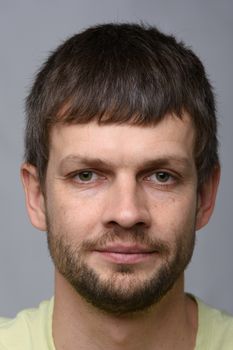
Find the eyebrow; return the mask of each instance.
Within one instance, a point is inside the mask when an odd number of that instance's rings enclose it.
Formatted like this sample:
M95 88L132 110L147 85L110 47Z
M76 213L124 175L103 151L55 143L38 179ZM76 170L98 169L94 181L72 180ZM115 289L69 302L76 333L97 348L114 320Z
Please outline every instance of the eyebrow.
M58 167L62 169L72 164L82 166L93 168L97 168L108 169L112 168L116 165L110 160L106 160L96 157L83 156L76 154L70 154L62 159ZM146 159L140 163L140 168L148 169L160 166L160 167L164 167L168 166L172 164L176 164L184 169L192 167L192 163L189 158L170 154L171 155L158 156L158 158L150 159Z

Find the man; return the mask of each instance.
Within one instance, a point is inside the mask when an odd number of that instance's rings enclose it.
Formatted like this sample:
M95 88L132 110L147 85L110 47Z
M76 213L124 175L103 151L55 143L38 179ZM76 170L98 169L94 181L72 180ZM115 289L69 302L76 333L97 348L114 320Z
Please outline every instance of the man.
M55 266L55 296L51 301L42 303L38 309L22 311L14 320L2 320L0 328L0 349L67 349L151 350L174 349L233 349L233 321L230 316L208 307L195 297L184 293L184 271L192 256L195 240L195 232L206 225L213 211L220 173L217 145L215 107L212 90L200 61L191 50L171 36L163 34L155 28L129 24L106 24L88 29L64 42L49 58L38 74L27 100L27 122L25 144L25 161L21 170L29 216L34 226L47 233L49 250Z

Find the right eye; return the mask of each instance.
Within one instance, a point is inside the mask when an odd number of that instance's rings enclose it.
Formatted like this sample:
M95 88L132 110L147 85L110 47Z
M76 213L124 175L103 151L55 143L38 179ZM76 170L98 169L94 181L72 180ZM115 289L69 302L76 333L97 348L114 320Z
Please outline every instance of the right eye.
M79 183L91 183L97 181L99 177L95 172L88 170L83 170L85 171L81 171L75 174L73 177L74 180Z

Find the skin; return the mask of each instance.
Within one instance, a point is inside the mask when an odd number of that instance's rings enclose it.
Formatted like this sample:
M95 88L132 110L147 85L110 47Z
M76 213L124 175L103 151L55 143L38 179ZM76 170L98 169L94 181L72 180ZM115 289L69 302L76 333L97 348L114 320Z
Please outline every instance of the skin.
M57 125L52 128L50 140L51 144L44 193L39 183L36 170L31 164L23 164L22 169L22 177L25 190L27 207L32 224L42 231L47 231L48 224L54 240L64 237L71 247L80 248L81 260L96 273L102 282L114 281L113 285L116 291L120 289L126 294L140 287L160 270L166 261L171 262L177 250L177 242L190 242L194 234L208 222L213 210L219 178L219 168L217 167L202 188L197 193L197 174L193 152L195 139L195 131L187 113L182 119L169 115L154 127L142 127L126 125L111 125L99 126L94 122L83 125ZM53 318L53 333L56 349L90 349L95 350L107 348L112 350L123 349L139 349L152 350L161 349L194 349L197 329L197 310L195 302L184 294L183 270L170 289L160 301L151 306L148 310L131 314L117 315L102 311L87 302L71 285L56 267L55 280L55 302ZM133 234L136 227L144 230L149 238L168 247L166 251L158 250L152 251L140 241L135 241ZM120 233L112 243L108 240L100 247L96 248L105 232L115 232L116 228ZM96 243L89 249L81 250L86 241ZM119 273L119 269L126 266L130 269L130 274Z

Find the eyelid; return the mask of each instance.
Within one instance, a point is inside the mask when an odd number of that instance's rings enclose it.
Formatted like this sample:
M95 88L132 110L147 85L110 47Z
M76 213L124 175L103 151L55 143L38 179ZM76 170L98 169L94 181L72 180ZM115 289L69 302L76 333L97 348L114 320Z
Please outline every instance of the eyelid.
M160 168L156 169L152 169L148 171L143 171L141 175L141 177L145 178L158 173L165 173L174 178L181 178L182 176L176 172L172 170Z
M99 172L95 170L88 168L85 168L81 169L77 169L70 172L65 176L67 177L71 177L84 172L90 172L98 174Z
M81 170L77 170L70 173L65 177L68 179L70 179L78 183L78 182L81 183L85 184L85 182L87 183L90 182L89 183L97 181L98 179L105 178L105 176L103 175L98 171L91 169L79 169ZM75 181L75 177L79 175L79 174L86 173L84 172L89 172L96 176L96 179L91 179L90 181L83 181L80 178L80 181L76 180Z
M175 178L175 175L174 175L170 172L162 170L158 170L154 171L144 177L150 177L154 175L156 175L160 173L163 173L168 175L169 177L174 178Z

